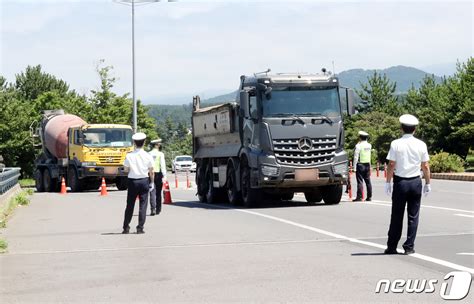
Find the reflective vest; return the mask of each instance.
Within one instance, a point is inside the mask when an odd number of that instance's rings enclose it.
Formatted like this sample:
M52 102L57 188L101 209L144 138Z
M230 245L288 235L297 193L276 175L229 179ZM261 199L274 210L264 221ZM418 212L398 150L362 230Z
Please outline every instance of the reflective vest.
M370 163L371 161L371 144L366 141L362 141L356 145L356 152L359 151L359 158L358 163Z

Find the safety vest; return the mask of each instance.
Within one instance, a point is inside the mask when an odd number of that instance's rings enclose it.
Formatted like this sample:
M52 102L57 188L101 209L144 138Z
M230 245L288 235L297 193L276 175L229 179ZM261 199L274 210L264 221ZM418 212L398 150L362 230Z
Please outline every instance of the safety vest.
M358 144L360 148L359 159L359 163L370 163L371 161L371 144L366 141L363 141Z
M161 172L161 160L164 155L163 152L158 151L155 159L154 162L153 166L155 174L156 173Z

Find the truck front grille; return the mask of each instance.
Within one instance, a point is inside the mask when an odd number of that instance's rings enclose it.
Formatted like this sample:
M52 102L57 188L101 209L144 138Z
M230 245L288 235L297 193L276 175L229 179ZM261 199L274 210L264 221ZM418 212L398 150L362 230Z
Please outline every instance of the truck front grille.
M277 161L282 164L300 166L307 166L321 164L333 161L337 143L336 136L332 137L318 138L308 138L311 142L311 148L301 149L299 143L303 138L297 139L285 139L273 140L274 151Z
M101 164L119 164L122 162L122 158L121 155L116 155L118 156L99 156L98 159L98 163Z

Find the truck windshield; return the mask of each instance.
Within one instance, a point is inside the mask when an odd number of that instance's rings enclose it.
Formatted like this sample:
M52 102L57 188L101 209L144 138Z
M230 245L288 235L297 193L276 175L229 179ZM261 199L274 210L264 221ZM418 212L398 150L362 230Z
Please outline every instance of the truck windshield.
M88 146L99 147L128 147L132 146L132 130L128 129L114 129L110 128L98 129L91 129L93 128L85 130L83 133L84 137L84 145Z
M271 93L268 97L263 96L263 117L280 117L284 115L313 116L323 115L329 117L340 117L340 108L339 95L336 87L273 87Z

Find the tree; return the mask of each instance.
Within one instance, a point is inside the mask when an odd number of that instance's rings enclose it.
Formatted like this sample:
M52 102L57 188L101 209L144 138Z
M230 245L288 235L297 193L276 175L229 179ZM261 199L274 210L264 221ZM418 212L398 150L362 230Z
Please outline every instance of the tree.
M33 67L29 66L26 68L25 72L20 72L22 73L16 75L15 88L18 92L21 97L27 100L34 100L40 95L45 92L52 91L57 91L61 94L66 94L69 90L69 85L65 82L49 74L42 71L41 64Z
M373 111L382 112L395 116L400 115L401 109L395 94L396 87L396 83L392 83L385 74L381 75L375 71L372 77L368 77L368 83L360 83L361 90L356 90L356 92L362 100L361 104L357 105L356 109L361 113L365 113Z

